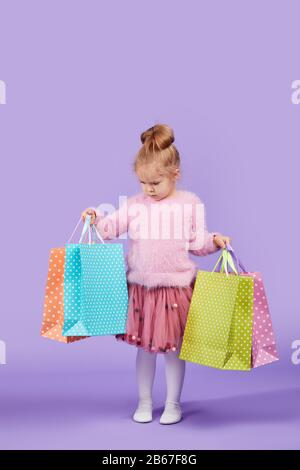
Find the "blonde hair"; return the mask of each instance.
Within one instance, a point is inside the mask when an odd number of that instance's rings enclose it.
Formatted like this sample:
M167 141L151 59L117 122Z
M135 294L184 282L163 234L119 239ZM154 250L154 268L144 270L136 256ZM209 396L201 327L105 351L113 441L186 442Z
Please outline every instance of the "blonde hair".
M147 164L155 164L157 167L160 173L170 176L174 171L175 169L180 168L180 156L176 147L173 143L175 139L172 128L164 124L157 124L141 133L140 138L143 145L138 152L135 158L133 166L135 174L141 166Z

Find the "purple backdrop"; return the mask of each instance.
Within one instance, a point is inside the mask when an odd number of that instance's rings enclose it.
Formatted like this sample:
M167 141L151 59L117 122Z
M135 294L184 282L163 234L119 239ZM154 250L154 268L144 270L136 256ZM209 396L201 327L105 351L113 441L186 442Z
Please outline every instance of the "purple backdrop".
M292 82L300 78L298 55L300 2L246 1L154 0L100 1L48 0L0 1L0 79L6 86L6 104L0 104L0 147L3 175L1 187L2 289L0 339L6 343L6 364L0 365L0 447L4 449L63 448L174 448L299 448L299 366L291 363L292 342L300 337L298 297L298 275L299 133L300 107L292 102ZM196 192L206 204L208 228L232 237L232 245L249 270L259 270L263 275L281 358L279 362L247 373L219 371L188 363L182 397L186 419L174 426L160 426L158 420L165 398L164 359L159 355L154 395L157 419L147 425L140 425L130 420L136 404L135 347L115 342L114 337L98 337L67 345L42 338L40 332L49 250L66 243L84 207L107 202L118 206L119 196L130 196L141 189L132 169L132 161L140 145L139 134L158 121L173 127L182 162L182 178L178 187ZM193 258L201 268L212 270L217 255Z

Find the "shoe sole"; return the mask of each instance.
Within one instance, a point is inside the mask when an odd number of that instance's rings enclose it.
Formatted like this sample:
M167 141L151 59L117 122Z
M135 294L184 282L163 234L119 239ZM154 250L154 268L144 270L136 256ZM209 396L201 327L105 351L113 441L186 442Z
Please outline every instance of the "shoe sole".
M134 414L132 418L133 420L134 421L140 423L147 423L152 421L153 420L153 416L151 416L151 417L147 419L148 418L142 419L144 418L138 419L140 418L135 418L135 416Z
M181 421L182 421L183 418L181 417L180 419L170 422L166 422L160 421L160 424L164 425L168 425L175 424Z
M133 420L134 422L141 423L147 423L152 422L152 419L142 421L134 419Z

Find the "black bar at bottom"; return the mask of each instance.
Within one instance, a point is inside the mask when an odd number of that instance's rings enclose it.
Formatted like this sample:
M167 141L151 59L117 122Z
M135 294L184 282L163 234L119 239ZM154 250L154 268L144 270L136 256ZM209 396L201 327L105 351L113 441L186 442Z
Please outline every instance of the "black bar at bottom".
M189 465L210 464L223 465L227 463L241 465L243 469L249 465L258 464L264 464L269 465L273 463L280 464L299 463L299 450L197 450L4 450L0 451L0 465L7 464L20 464L25 468L26 464L32 465L73 464L79 465L81 464L93 466L89 468L103 467L110 465L118 465L133 469L146 465Z

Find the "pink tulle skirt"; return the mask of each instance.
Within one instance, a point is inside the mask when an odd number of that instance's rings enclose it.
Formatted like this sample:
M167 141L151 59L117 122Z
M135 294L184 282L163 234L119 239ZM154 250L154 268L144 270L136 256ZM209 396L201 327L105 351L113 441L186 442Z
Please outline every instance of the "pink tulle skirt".
M116 339L141 348L149 352L158 353L166 353L170 351L179 351L181 346L181 341L183 337L188 312L191 300L196 278L194 278L189 286L160 286L149 288L143 285L127 282L128 290L128 300L129 300L126 333L114 335Z

